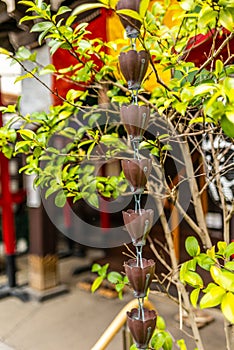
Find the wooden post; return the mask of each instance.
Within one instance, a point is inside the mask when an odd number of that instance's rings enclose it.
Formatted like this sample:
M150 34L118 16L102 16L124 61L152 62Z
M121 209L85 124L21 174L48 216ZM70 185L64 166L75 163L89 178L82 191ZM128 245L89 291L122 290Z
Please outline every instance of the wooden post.
M43 301L50 298L69 291L66 285L60 283L58 268L58 258L56 250L57 230L47 214L45 209L42 204L34 207L29 207L29 236L30 246L28 259L29 269L29 285L28 292L32 299L36 299L38 301Z
M58 271L58 259L56 253L56 231L54 226L51 222L46 213L42 205L38 208L29 208L29 221L30 243L29 266L29 283L30 287L40 291L55 287L59 284Z

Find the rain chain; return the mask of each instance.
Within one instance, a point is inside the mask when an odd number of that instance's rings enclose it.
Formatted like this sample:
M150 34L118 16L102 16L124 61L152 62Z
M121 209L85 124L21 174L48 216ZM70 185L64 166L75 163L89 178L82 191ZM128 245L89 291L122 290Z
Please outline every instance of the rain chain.
M148 67L149 61L149 53L143 50L137 51L136 43L142 22L124 15L120 19L126 31L127 36L130 40L131 46L131 50L119 54L119 62L121 71L128 84L128 88L132 93L132 104L128 106L121 106L120 112L121 120L130 138L134 153L134 159L123 159L121 162L124 174L130 185L131 191L133 193L135 202L135 208L123 212L123 217L124 223L129 234L136 249L136 258L130 259L124 263L125 272L134 291L134 295L138 300L138 308L134 308L127 312L127 322L129 329L137 347L139 350L148 349L150 340L156 326L156 320L157 316L155 310L149 310L144 307L144 299L146 295L153 278L155 270L155 263L152 259L146 260L142 255L147 236L153 224L153 209L141 209L141 196L143 192L152 168L152 159L140 158L139 146L150 117L150 110L148 106L142 105L138 106L138 92ZM127 9L139 12L140 0L120 0L117 4L117 10Z

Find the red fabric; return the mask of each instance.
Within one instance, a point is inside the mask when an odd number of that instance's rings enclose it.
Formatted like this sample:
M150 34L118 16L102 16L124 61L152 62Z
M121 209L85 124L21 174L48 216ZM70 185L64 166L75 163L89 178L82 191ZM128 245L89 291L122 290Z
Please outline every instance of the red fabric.
M102 39L103 41L107 41L106 18L110 15L110 11L105 9L101 9L100 15L90 22L86 29L92 33L86 36L91 39L98 38ZM56 68L56 69L60 69L65 68L78 63L76 59L66 50L59 48L52 57L52 62ZM65 97L69 89L83 90L84 88L76 84L72 83L67 80L63 79L56 80L55 75L53 78L53 85L52 89L56 92L63 97ZM94 55L92 58L96 65L100 68L103 63ZM62 103L61 99L53 95L53 102L55 106ZM84 65L86 60L83 59ZM82 86L83 85L81 81Z
M14 220L14 216L12 206L12 198L10 190L10 179L8 159L4 155L1 151L0 153L0 171L1 193L1 198L0 196L2 211L2 236L5 248L5 253L10 255L15 253L16 242L15 229ZM0 111L0 128L2 125L2 114ZM1 96L1 90L0 93L0 105L2 105Z
M200 34L189 40L187 50L191 50L185 59L190 62L194 62L197 67L201 66L207 59L209 57L211 48L213 43L213 38L216 30L212 30L205 35ZM226 45L221 52L215 59L220 59L224 62L228 57L228 49L233 55L234 51L234 38L229 43L229 45ZM228 30L224 29L223 30L222 34L218 34L215 40L215 50L217 50L223 42L227 35L231 34Z
M2 209L2 231L3 239L5 247L5 252L10 255L15 253L16 242L15 229L14 220L14 216L12 207L13 203L10 188L10 177L8 163L8 159L0 152L0 160L1 174L0 181L1 179L2 197L2 201L1 205Z
M108 207L109 207L108 203L108 199L104 198L100 198L102 199L100 203L100 227L101 227L103 231L108 231L108 230L110 227L110 214L108 212Z

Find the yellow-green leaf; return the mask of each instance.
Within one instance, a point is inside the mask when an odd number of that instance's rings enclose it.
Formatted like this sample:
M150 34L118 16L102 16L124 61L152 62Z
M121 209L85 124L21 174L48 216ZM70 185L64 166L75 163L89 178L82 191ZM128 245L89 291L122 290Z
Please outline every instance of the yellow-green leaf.
M217 286L212 288L211 287L210 291L203 296L200 301L200 306L203 310L203 308L208 308L213 307L218 305L222 302L223 296L224 296L226 292L225 289L219 286Z
M91 287L91 292L94 293L99 287L102 283L103 282L103 278L102 276L98 276L94 281Z
M48 65L44 67L44 68L40 70L39 74L40 76L43 75L50 74L54 72L55 72L55 66L51 64Z
M200 291L200 288L197 288L195 289L191 292L190 297L191 304L192 304L194 308L196 308L199 295Z
M162 318L164 317L158 316L157 317L156 325L157 329L161 330L165 330L166 328L165 320Z
M184 281L188 284L196 288L203 288L203 281L199 274L195 272L188 270L184 275Z
M18 132L24 140L31 140L35 139L36 134L31 130L27 129L29 130L23 129L25 130L18 130Z
M223 297L223 299L221 305L221 309L223 313L226 318L230 323L234 324L234 297L233 293L229 292Z
M222 72L223 68L223 66L224 66L222 61L218 59L217 61L216 59L215 66L215 72L217 76Z
M216 89L216 87L212 84L206 83L208 84L204 84L198 85L199 86L195 87L194 92L195 97L197 95L208 94L208 93L212 94L214 89L215 91Z
M118 15L122 15L130 17L137 20L142 23L143 22L143 18L141 17L139 13L133 10L127 9L120 9L122 10L117 10L116 12Z
M142 18L144 18L147 10L149 6L150 0L141 0L139 9L139 13Z
M231 31L233 31L234 27L234 22L233 9L231 8L226 7L226 8L221 9L220 14L219 20L222 26L227 29Z
M213 246L209 249L207 249L206 253L211 259L215 260L215 246Z
M219 254L223 255L225 250L227 246L227 243L224 241L220 241L217 243L218 251L219 249L218 254Z
M224 91L225 93L228 97L229 102L234 102L234 78L228 77L226 77L223 82Z
M11 56L11 53L7 50L1 47L0 48L0 54L5 54L3 55Z
M211 275L215 283L224 288L225 290L229 291L234 292L234 273L228 271L222 270L216 266L212 266L210 270Z
M180 349L181 350L187 350L187 349L184 339L179 339L179 341L178 339L176 343L178 344L178 345Z
M34 76L37 71L37 67L36 67L30 72L29 72L24 75L20 76L15 79L15 83L16 83L25 79L30 78L34 78Z
M95 9L100 8L109 8L108 6L100 3L91 3L93 4L89 3L91 4L84 4L77 7L73 10L72 15L72 16L76 15L76 16L84 12Z

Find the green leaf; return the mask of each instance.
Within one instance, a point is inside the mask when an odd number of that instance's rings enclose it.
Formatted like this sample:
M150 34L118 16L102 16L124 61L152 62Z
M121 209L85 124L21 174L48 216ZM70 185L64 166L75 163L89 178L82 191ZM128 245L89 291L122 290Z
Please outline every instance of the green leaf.
M158 157L160 156L160 153L159 148L155 147L152 149L151 149L150 153L155 156Z
M234 254L234 242L231 242L226 248L224 252L224 254L226 258L230 258L230 256Z
M226 268L224 269L232 270L234 273L234 261L230 261L226 263L224 267Z
M212 288L211 288L209 292L208 292L201 298L200 303L200 308L202 309L207 308L214 307L218 305L222 302L222 299L223 297L226 293L225 289L219 286L217 286Z
M221 126L225 134L231 138L234 138L234 111L226 111L225 116L224 114L221 118Z
M191 271L196 271L196 268L197 262L196 258L194 258L190 260L187 262L187 269Z
M190 295L190 300L193 307L195 308L197 307L197 303L200 292L200 288L197 288L193 290Z
M199 254L196 258L198 265L204 269L208 271L210 270L211 266L215 264L215 261L208 256L204 253L200 253L202 254Z
M232 324L234 324L234 297L233 293L229 292L223 297L221 305L221 309L224 315L228 321Z
M151 347L156 350L160 350L162 347L165 341L166 335L167 334L163 331L158 331L160 332L156 332L153 336L151 342Z
M56 206L61 207L63 207L65 205L67 198L63 190L60 190L57 194L55 198L55 202Z
M52 40L48 43L48 47L49 46L51 47L50 52L52 56L63 44L63 42L62 41L58 41L54 40L53 42Z
M99 198L97 194L95 193L93 193L87 197L88 204L89 202L93 207L98 208L99 206Z
M200 248L198 242L196 238L192 236L188 236L185 242L185 244L186 250L190 256L194 257L198 255L200 252Z
M36 147L33 152L34 157L37 158L41 155L42 151L43 150L39 147Z
M96 263L95 262L92 266L91 272L92 271L93 272L97 272L101 269L101 265Z
M5 145L4 147L3 145L1 152L2 150L2 152L6 158L11 159L11 158L13 154L13 148L11 146Z
M109 267L109 263L106 263L106 264L102 266L100 270L99 269L98 274L104 278L106 278L106 274Z
M36 53L37 52L33 53L28 49L26 47L20 46L16 54L16 57L22 60L30 60L35 61L36 57Z
M171 336L167 331L166 337L165 335L165 340L163 345L163 349L166 350L171 350L173 346L173 341Z
M33 25L32 29L31 27L31 32L44 32L44 31L48 32L54 25L52 22L46 21L42 21L44 22L39 22Z
M122 281L122 275L120 273L113 271L114 272L110 272L107 277L108 281L114 284L115 284L120 281Z
M92 284L91 288L91 292L93 293L99 288L102 283L104 279L102 276L98 276L94 281Z
M95 113L91 115L88 122L88 125L91 127L96 123L101 116L101 114L99 113Z
M172 146L170 144L166 144L160 149L163 151L169 151L173 150Z
M57 186L53 185L53 186L51 185L47 190L45 194L45 199L46 199L52 194L57 191L60 187L58 184Z
M118 293L122 291L124 287L124 284L122 283L117 283L115 286L115 288Z

